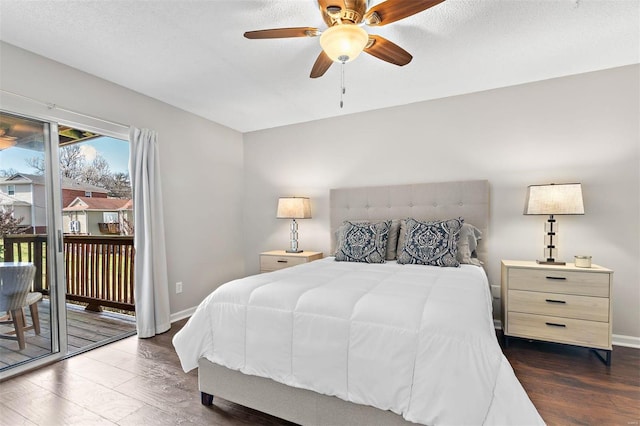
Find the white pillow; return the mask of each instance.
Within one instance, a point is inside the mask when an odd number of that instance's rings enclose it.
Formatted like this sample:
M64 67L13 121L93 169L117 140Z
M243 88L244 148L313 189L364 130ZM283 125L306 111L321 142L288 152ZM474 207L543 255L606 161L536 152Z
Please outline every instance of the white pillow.
M478 242L482 237L482 232L474 226L470 224L464 223L460 231L460 236L458 242L457 260L462 264L472 264L480 267L482 264L475 254Z

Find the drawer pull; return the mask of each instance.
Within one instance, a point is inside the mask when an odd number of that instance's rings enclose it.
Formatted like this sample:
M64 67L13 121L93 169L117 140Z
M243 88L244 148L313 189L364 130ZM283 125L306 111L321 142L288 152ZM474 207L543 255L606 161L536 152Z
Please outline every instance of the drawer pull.
M286 260L277 260L277 263L288 263L288 261Z
M566 304L566 301L561 300L547 299L546 298L546 302L553 303L562 304Z
M546 279L553 280L565 280L568 278L564 277L547 276L546 275Z
M564 324L560 324L556 323L546 322L545 324L549 326L559 327L563 327L563 328L567 326Z

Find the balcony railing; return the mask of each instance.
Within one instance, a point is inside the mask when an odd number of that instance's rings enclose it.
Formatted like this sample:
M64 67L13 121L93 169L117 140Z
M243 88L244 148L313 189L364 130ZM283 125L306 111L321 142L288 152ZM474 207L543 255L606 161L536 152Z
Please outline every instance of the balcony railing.
M86 236L66 235L64 239L65 276L66 280L66 299L88 303L87 310L99 310L102 306L135 311L134 290L134 259L133 236ZM46 235L37 235L19 234L4 236L4 261L33 262L37 270L32 290L48 294L50 289L46 255Z

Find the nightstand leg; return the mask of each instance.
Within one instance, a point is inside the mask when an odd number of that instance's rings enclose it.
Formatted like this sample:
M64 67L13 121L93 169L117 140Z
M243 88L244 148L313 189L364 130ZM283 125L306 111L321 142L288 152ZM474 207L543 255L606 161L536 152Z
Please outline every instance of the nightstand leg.
M507 348L509 347L509 337L506 335L504 335L504 347Z
M214 397L214 396L204 392L201 392L201 404L207 406L208 406L212 405Z
M611 350L602 350L605 354L604 358L599 351L600 350L595 349L591 349L603 363L608 366L611 366L611 362L612 352Z

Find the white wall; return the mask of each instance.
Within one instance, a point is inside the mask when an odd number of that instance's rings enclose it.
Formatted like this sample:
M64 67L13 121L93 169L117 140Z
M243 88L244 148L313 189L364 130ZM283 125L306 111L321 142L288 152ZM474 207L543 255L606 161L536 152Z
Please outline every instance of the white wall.
M0 43L0 88L86 114L129 125L156 130L159 135L160 157L166 229L167 265L170 288L171 313L176 313L195 306L217 285L244 274L242 240L237 235L242 219L242 134L122 87L7 44ZM0 108L8 103L11 96L0 93ZM175 295L174 284L183 281L183 294Z
M488 273L492 285L500 285L500 259L532 259L542 258L544 217L523 215L525 191L529 184L579 182L583 184L585 216L559 216L559 257L570 262L576 254L593 255L593 262L614 269L613 334L640 337L640 154L639 66L635 65L489 91L244 134L245 258L248 273L258 273L258 252L288 247L288 221L275 219L277 197L287 195L309 196L312 200L313 219L300 221L300 248L329 252L328 213L328 192L330 188L341 187L477 179L489 179L491 187L491 213Z

